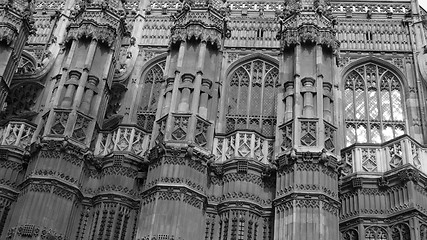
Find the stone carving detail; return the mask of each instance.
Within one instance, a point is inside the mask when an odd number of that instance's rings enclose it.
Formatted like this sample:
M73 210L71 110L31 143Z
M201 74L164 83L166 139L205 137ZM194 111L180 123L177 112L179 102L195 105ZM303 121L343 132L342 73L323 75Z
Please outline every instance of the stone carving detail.
M80 114L78 114L74 128L72 135L72 137L81 142L83 142L85 141L87 136L86 135L88 131L88 127L91 120L91 119Z
M349 174L353 173L353 156L351 151L347 151L349 152L344 152L341 157L342 159L341 171L341 175L345 176Z
M10 121L3 132L0 132L0 141L2 145L15 146L20 147L18 148L24 149L30 145L31 143L32 138L36 129L35 127L27 123L23 122L20 122Z
M351 229L346 231L343 234L343 240L357 240L359 239L357 230Z
M208 141L208 136L207 136L210 123L201 119L197 119L197 121L195 133L195 141L199 146L204 147L207 145Z
M305 121L301 121L301 144L304 146L314 146L316 145L317 133L317 122Z
M52 133L50 134L60 135L64 134L66 125L68 120L69 112L63 111L55 111L55 116L54 121L52 125L50 133Z
M378 171L377 167L376 150L377 149L363 149L362 152L362 167L365 171L369 172L373 172Z
M189 120L190 117L188 116L174 116L174 129L172 133L172 139L175 140L185 140L187 135Z
M394 144L393 145L389 147L390 161L390 163L389 164L392 169L400 166L403 165L402 152L402 151L400 143L399 141L398 143Z
M420 169L422 164L421 163L420 159L419 158L419 147L417 147L417 145L412 142L411 143L411 148L412 158L414 166L418 169Z
M335 129L333 126L326 123L325 124L325 140L324 145L325 143L325 148L326 150L331 152L335 152Z
M131 178L136 178L137 174L137 172L135 169L127 167L117 166L110 166L112 167L107 167L102 170L102 176L109 175L125 176Z
M371 239L386 240L388 239L388 235L386 230L383 228L376 226L372 226L365 229L365 239Z
M186 7L186 8L175 16L173 16L174 24L171 30L171 44L180 41L185 41L190 38L194 37L203 41L208 41L213 43L219 48L221 44L223 37L229 38L231 35L231 31L227 29L227 18L224 18L223 14L217 11L212 8L207 8L207 10L202 12L200 11L197 12L193 11L192 12L190 7Z
M281 126L282 134L282 140L281 149L282 151L286 151L292 148L293 144L293 139L292 126L292 122L288 124L287 124L282 127Z
M260 162L267 163L270 161L274 153L273 145L274 141L270 139L256 133L248 132L240 132L240 131L226 137L218 137L214 139L214 155L216 156L216 160L220 162L235 158L242 158L240 157L252 158Z
M127 127L121 126L114 131L107 133L99 133L97 144L95 150L95 155L99 155L103 156L108 154L114 151L129 151L133 153L138 156L143 157L148 147L149 140L150 136L143 131L135 127Z

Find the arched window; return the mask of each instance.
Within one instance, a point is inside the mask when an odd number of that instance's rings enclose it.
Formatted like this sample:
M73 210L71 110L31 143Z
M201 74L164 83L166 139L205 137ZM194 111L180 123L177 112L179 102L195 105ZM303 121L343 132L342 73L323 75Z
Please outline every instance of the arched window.
M141 97L141 102L138 109L137 118L137 124L143 128L148 131L152 131L153 125L154 123L160 91L163 80L165 64L164 60L150 67L143 75L143 89Z
M401 223L400 223L396 225L392 228L392 240L410 240L410 230L408 225Z
M229 80L229 85L228 106L226 110L227 126L227 133L239 129L248 129L255 130L266 136L274 136L276 122L275 118L276 112L276 104L275 99L278 82L278 74L279 72L277 67L265 61L257 59L243 64L235 69L230 75Z
M356 240L360 239L358 237L358 232L356 230L352 229L350 230L349 230L343 233L343 240Z
M398 77L392 72L381 66L371 63L356 67L345 76L344 95L346 138L346 146L350 145L354 143L381 143L389 140L404 134L405 128L403 105L403 90Z
M367 228L365 231L365 240L386 240L388 239L386 230L380 227L376 226L374 226Z

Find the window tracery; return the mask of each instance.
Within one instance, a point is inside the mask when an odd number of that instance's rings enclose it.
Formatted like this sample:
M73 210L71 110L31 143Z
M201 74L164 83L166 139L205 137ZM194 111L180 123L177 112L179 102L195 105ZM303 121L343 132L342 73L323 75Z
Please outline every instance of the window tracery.
M155 64L148 69L144 75L143 82L143 89L141 97L141 102L138 109L137 118L137 124L143 128L148 131L152 131L153 126L156 112L157 108L157 104L159 97L161 86L163 82L164 71L165 67L165 59Z
M350 145L354 143L381 143L392 139L405 133L405 127L403 107L403 90L399 78L389 70L376 64L368 63L357 67L350 71L345 78L344 91L344 103L346 135L346 146Z
M358 232L356 230L352 229L349 230L343 233L343 240L356 240L360 239L358 237Z
M368 240L386 240L388 239L386 230L380 227L376 226L374 226L367 228L365 231L365 239Z
M257 59L245 63L235 69L231 74L229 80L229 93L226 112L227 130L228 133L237 129L245 129L256 130L266 136L273 136L276 123L275 117L276 113L276 106L275 99L278 82L279 71L277 67L263 60Z
M410 240L410 231L409 226L403 223L400 223L396 225L392 228L391 237L392 235L392 240Z

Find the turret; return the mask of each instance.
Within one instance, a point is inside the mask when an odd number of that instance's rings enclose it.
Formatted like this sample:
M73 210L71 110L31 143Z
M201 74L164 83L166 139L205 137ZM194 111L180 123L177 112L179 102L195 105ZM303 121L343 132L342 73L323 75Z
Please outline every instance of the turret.
M337 119L334 108L333 86L338 82L336 75L336 62L339 43L336 38L335 29L336 20L330 14L331 9L322 1L289 1L279 16L281 29L277 36L281 44L282 53L280 74L283 82L283 98L279 103L279 109L277 117L278 127L276 137L277 162L276 197L274 201L275 210L274 239L292 239L296 236L300 239L338 239L338 214L339 210L338 193L337 146L336 140Z

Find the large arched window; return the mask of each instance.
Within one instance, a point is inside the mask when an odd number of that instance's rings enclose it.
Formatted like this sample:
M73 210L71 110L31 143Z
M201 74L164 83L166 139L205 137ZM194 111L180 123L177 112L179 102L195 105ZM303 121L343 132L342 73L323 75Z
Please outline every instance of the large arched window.
M374 226L367 228L365 231L365 239L368 240L386 240L388 239L387 235L387 231L384 229L380 227L376 226Z
M390 140L405 133L405 127L403 107L403 91L401 83L398 77L391 71L381 66L371 63L367 63L352 70L345 76L344 95L346 138L346 146L350 145L354 143L381 143Z
M152 131L153 125L154 123L160 91L163 80L165 64L165 61L163 60L151 66L143 75L143 89L141 97L141 102L138 109L137 118L137 124L143 128L148 131Z
M272 64L263 60L257 59L243 64L230 73L229 81L228 106L226 110L227 132L233 131L237 129L246 129L255 130L266 136L274 136L276 121L276 106L275 99L278 82L278 68Z

